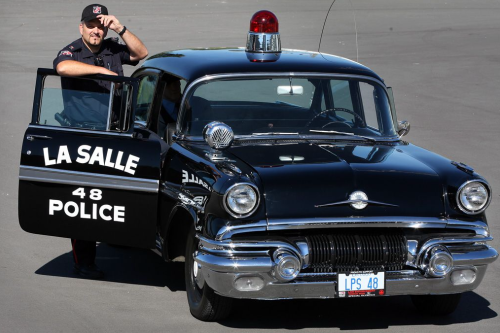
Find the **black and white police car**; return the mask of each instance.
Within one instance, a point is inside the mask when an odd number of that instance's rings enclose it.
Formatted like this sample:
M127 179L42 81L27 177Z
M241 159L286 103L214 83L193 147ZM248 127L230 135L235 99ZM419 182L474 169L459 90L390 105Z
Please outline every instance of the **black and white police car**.
M260 11L252 17L246 48L184 49L152 55L131 77L92 76L64 79L108 82L109 91L83 91L67 88L54 70L38 69L32 118L24 137L20 167L19 218L22 229L33 233L157 249L167 261L185 259L185 281L191 314L202 320L218 320L228 316L232 299L337 298L410 295L419 311L443 315L454 311L462 293L479 287L488 265L497 259L498 252L487 244L492 240L484 212L492 199L489 183L471 168L400 140L409 130L409 123L397 121L391 90L371 69L348 59L316 52L281 49L278 21L272 12ZM164 100L172 81L182 95L172 114ZM82 114L100 113L103 121L71 119L75 109Z

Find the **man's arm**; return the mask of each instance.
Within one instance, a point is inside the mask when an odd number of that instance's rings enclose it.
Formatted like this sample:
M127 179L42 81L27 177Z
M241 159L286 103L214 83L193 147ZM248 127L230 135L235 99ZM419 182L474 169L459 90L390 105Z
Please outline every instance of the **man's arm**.
M141 60L145 58L148 54L148 50L139 38L127 29L123 35L121 36L128 49L130 53L130 59L132 62ZM114 31L118 34L122 31L124 27L115 16L111 15L100 15L96 17L101 21L104 26Z
M62 76L79 76L97 74L117 75L117 73L111 71L103 67L91 65L77 61L73 60L65 60L57 64L56 69L57 73Z

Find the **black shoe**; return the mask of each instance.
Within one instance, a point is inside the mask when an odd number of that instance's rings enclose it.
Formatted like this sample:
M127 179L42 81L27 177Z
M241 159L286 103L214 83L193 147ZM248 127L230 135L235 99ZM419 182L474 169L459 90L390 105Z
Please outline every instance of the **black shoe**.
M98 268L95 264L89 265L79 265L75 264L74 269L76 274L80 275L82 277L90 279L103 279L104 277L104 272Z

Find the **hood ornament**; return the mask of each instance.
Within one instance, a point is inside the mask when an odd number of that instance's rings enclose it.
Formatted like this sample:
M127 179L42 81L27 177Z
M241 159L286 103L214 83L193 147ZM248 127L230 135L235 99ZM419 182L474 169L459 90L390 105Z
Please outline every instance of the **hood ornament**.
M332 206L350 204L354 208L358 210L364 209L369 203L371 204L383 206L398 207L398 205L368 200L368 196L364 192L360 191L356 191L351 193L348 200L318 205L315 205L315 208L327 207Z
M364 192L360 191L354 191L349 197L349 201L351 201L350 205L354 208L360 210L365 208L368 204L368 197Z

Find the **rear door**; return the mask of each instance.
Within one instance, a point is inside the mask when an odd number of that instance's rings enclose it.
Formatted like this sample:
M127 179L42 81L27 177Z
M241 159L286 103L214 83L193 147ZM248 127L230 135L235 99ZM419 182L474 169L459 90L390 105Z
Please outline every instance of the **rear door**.
M85 78L60 78L54 70L38 69L31 122L24 136L21 157L19 181L19 222L24 231L38 234L99 241L138 247L151 248L155 246L155 240L160 170L160 145L158 141L138 133L134 128L134 114L139 87L137 78L106 76L96 76ZM93 82L109 89L76 89L73 87L92 86ZM79 80L87 80L83 85Z

